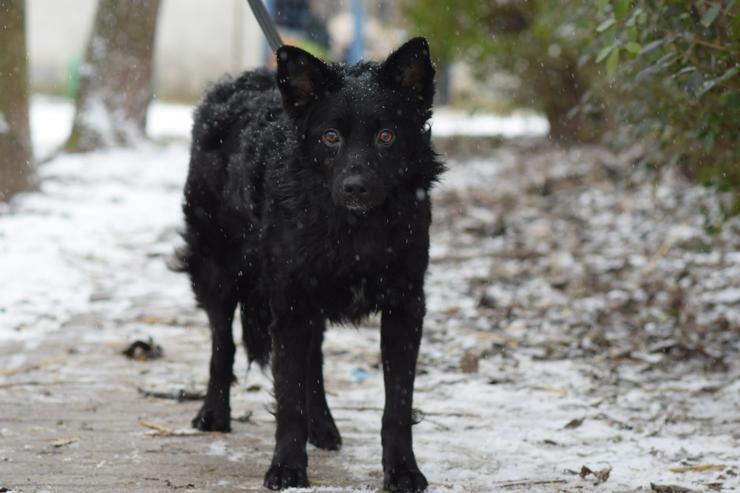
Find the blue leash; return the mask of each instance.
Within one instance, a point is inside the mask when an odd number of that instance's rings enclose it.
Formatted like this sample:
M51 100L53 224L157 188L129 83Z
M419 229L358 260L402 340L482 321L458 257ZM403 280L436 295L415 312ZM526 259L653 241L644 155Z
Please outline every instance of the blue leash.
M284 44L279 34L273 21L261 0L247 0L248 3L272 50L275 52Z

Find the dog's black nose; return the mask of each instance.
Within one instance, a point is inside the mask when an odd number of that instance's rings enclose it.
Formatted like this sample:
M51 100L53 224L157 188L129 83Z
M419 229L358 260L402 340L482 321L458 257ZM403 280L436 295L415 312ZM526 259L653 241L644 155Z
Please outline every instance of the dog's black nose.
M351 175L343 180L342 185L342 192L347 198L354 199L364 199L368 196L369 192L366 180L360 175Z

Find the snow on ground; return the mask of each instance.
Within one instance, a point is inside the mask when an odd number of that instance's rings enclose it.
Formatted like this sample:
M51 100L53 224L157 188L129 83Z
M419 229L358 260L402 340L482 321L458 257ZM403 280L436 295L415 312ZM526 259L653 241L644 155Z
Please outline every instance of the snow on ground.
M659 183L649 172L634 168L629 152L617 156L599 148L557 149L526 141L506 144L479 157L450 160L450 169L435 194L432 258L427 287L428 311L414 403L426 416L414 430L418 459L435 492L543 491L650 491L651 483L717 491L740 489L740 343L740 221L729 221L719 234L711 234L718 204L710 193L668 172ZM186 277L168 271L166 261L179 240L181 188L185 178L190 107L153 106L149 131L167 144L73 156L61 155L41 166L41 191L19 196L0 216L0 455L0 486L16 491L258 491L271 451L270 380L255 368L248 372L240 349L232 407L234 415L253 414L229 435L191 433L187 427L199 404L141 397L136 388L165 392L206 387L209 338L205 317L194 306ZM358 329L332 328L325 343L326 386L345 445L339 454L310 450L309 473L318 491L373 491L381 485L379 431L383 392L376 318ZM33 110L34 141L41 152L51 152L65 136L71 113L67 104L37 98ZM151 337L163 347L165 358L144 362L130 361L119 354L128 342ZM443 116L434 125L454 129L458 118ZM146 422L167 429L159 438ZM597 473L580 477L584 466Z

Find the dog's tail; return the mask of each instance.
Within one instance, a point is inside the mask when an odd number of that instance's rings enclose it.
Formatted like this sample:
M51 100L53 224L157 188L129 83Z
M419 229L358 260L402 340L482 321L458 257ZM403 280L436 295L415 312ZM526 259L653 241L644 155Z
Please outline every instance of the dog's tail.
M266 303L261 303L254 297L247 303L242 303L240 309L243 332L243 340L250 365L255 361L262 367L265 367L269 361L271 350L271 339L269 331L271 320L269 308Z

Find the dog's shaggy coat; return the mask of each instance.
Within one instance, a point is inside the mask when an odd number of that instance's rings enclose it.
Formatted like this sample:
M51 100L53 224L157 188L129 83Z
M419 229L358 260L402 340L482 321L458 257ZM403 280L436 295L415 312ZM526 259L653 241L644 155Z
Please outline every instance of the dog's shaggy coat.
M356 322L371 312L382 312L381 345L386 394L382 425L384 488L395 491L423 491L428 483L417 467L412 446L412 399L414 375L425 310L423 284L428 261L431 186L443 169L432 150L427 127L434 90L434 71L425 39L415 38L396 51L382 64L328 65L296 47L279 49L277 75L260 70L223 80L210 89L195 114L190 169L185 189L185 246L178 254L183 269L189 274L197 300L208 315L213 336L207 399L192 424L201 430L230 430L230 389L235 348L231 331L235 308L239 305L248 360L272 365L276 402L276 448L264 485L273 489L308 485L306 441L325 449L339 449L342 440L328 408L323 387L321 345L326 322Z

